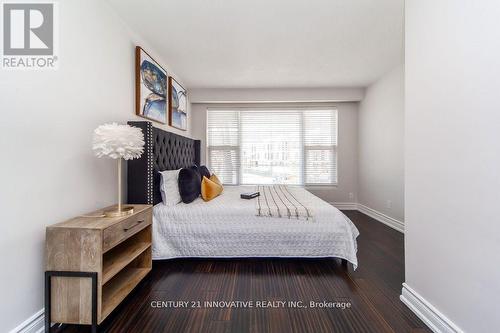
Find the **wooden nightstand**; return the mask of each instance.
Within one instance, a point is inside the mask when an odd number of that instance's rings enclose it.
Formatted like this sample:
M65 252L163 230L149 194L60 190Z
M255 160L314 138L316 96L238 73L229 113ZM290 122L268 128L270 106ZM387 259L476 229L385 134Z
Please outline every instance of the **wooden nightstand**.
M51 323L85 324L92 325L92 331L96 332L98 326L152 269L151 243L152 239L152 205L134 205L134 214L123 217L100 217L103 210L98 211L47 227L46 232L45 317L45 331L49 331Z

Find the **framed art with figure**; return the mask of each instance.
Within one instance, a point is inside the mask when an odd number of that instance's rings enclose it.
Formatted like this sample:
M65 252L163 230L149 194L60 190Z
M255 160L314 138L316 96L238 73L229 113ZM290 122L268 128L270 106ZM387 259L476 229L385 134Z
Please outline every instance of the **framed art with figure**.
M160 66L151 56L140 47L136 46L135 57L136 61L136 115L165 124L167 123L168 97L168 72Z
M187 92L173 77L169 77L169 125L178 129L183 130L187 130L187 111Z

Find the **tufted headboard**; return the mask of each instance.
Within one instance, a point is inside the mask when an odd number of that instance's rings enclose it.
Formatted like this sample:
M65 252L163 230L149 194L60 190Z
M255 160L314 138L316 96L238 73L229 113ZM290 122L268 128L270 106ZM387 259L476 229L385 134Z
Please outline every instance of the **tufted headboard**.
M162 201L160 190L160 171L169 170L174 170L200 164L200 141L188 138L153 127L151 122L145 121L130 121L128 124L135 127L141 128L145 138L145 149L143 154L139 159L127 161L127 183L128 203L133 204L151 204L155 205Z

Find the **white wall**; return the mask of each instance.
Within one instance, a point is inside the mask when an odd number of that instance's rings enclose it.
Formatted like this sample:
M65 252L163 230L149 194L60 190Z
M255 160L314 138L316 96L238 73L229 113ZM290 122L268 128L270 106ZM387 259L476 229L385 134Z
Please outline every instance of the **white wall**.
M43 307L44 240L46 226L95 209L114 203L116 199L115 162L108 160L94 158L91 149L92 130L101 123L114 121L125 122L130 119L143 119L134 116L134 47L136 42L144 46L154 56L154 51L147 47L146 43L132 33L102 0L70 1L59 1L60 17L60 66L58 71L34 72L6 71L0 72L0 107L2 114L0 125L0 149L2 156L0 179L0 201L2 216L0 227L0 259L2 263L0 315L0 325L3 331L9 331Z
M399 65L366 89L365 98L360 102L358 136L359 140L358 177L358 202L363 205L382 213L399 221L403 222L404 218L404 94L404 74L403 65Z
M310 187L307 189L324 200L330 202L352 203L356 201L357 179L357 132L358 110L358 103L352 102L348 103L341 103L327 104L337 107L339 119L338 148L338 186ZM201 145L202 149L201 154L202 163L206 163L206 111L208 107L248 106L271 106L268 104L192 104L192 137L202 140ZM293 104L293 106L299 106L307 104ZM307 105L321 105L308 103ZM279 104L282 106L287 104ZM349 195L352 194L352 199Z
M498 99L500 88L500 44L499 31L500 3L496 0L473 1L459 0L407 0L406 4L405 161L406 283L463 330L469 332L495 332L500 326L498 299L500 292L500 268L498 264L500 249L500 227L498 209L500 194L500 109Z

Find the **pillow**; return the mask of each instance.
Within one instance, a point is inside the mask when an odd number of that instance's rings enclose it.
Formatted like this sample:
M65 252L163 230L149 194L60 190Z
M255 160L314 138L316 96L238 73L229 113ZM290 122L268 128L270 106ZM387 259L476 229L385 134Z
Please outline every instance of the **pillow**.
M192 166L188 169L191 169L195 171L198 176L200 181L200 185L201 185L202 175L201 175L199 167L195 165Z
M203 177L204 176L210 179L210 172L206 166L200 166L198 169L199 172L201 176L202 179Z
M222 193L223 189L222 185L218 184L215 182L204 176L201 185L201 195L204 201L209 201L213 199Z
M201 184L199 174L195 169L191 168L184 168L179 171L178 182L179 192L183 203L190 203L196 199L200 194Z
M222 186L222 182L219 179L215 174L213 174L208 178L212 181Z
M163 203L167 206L173 206L181 202L181 197L179 191L178 179L179 173L181 169L176 170L168 170L160 172L160 190L162 198Z

